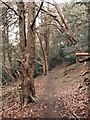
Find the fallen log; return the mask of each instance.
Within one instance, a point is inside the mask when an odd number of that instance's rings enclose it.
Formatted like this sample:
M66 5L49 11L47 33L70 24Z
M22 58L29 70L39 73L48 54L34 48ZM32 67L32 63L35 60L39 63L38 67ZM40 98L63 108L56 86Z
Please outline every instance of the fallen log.
M80 76L84 76L90 72L87 70L86 71L82 71L80 75Z
M90 61L90 57L86 57L82 59L78 59L78 62L83 63L81 62Z
M86 66L86 64L89 60L90 62L90 53L80 52L82 53L78 52L77 51L76 55L78 62L83 63L85 63L82 65ZM84 76L90 72L89 70L83 70L80 75L80 76Z
M90 56L90 54L89 53L81 52L82 53L78 52L80 53L76 53L76 56Z
M78 52L76 53L76 57L78 57L78 62L83 63L81 62L90 61L90 53L80 52L82 53Z

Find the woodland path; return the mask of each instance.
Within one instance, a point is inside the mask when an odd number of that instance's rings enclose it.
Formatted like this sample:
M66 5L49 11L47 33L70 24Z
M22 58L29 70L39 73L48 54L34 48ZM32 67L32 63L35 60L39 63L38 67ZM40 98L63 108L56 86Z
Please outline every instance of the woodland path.
M40 98L45 102L46 108L44 109L44 113L42 117L49 118L54 118L67 117L67 116L71 117L75 117L73 111L73 103L75 99L75 97L73 100L74 95L79 96L79 92L78 89L81 84L83 85L83 83L81 83L81 79L83 81L84 78L81 76L80 75L80 71L82 71L82 66L79 66L77 70L76 66L77 67L76 65L72 65L66 68L63 68L60 66L50 72L49 75L48 75L43 79L44 83L42 84L44 84L42 93L43 93L41 97ZM78 112L80 112L79 110Z
M73 118L82 117L86 117L88 113L87 103L88 105L87 86L84 84L83 79L84 81L84 76L80 76L80 72L82 71L82 65L74 64L67 67L64 67L58 66L54 69L50 71L48 75L44 77L45 76L40 76L35 79L35 82L36 94L39 100L38 103L31 103L24 107L23 110L23 115L19 110L19 112L13 110L13 113L11 112L12 110L5 113L6 111L5 109L4 112L3 116L6 117L12 116L12 114L14 114L13 117L21 117L22 116L26 118L27 117L45 118L54 118L69 117ZM17 112L17 116L16 115L15 111L16 112Z

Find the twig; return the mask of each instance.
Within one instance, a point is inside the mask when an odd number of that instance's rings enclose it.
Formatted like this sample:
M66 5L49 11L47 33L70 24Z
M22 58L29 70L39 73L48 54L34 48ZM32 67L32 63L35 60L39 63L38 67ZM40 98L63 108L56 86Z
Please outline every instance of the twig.
M76 113L72 113L72 114L76 119L80 120L79 116L76 115Z
M6 8L8 9L4 11L1 15L2 17L6 12L7 14L7 10L10 8Z
M1 64L3 67L8 68L15 70L18 70L16 69L11 67Z
M35 52L41 60L43 60L39 53L36 51Z
M4 81L5 82L2 81L2 83L7 83L7 81L3 75L2 74L2 78Z
M41 65L43 64L39 62L40 61L34 60L36 62Z
M41 25L34 29L38 29L38 28L46 26L51 25L55 26L61 33L63 31L56 25L52 23L48 24Z
M11 79L15 80L15 79L7 69L7 68L4 67L5 72L8 74Z
M83 71L80 75L80 76L84 76L90 72L86 70L87 71Z
M53 6L56 6L52 3L47 1L44 2Z
M42 11L47 13L47 15L51 15L49 16L56 18L58 16L54 15L53 15L47 11L42 8L39 10L43 10ZM39 7L37 4L36 7Z

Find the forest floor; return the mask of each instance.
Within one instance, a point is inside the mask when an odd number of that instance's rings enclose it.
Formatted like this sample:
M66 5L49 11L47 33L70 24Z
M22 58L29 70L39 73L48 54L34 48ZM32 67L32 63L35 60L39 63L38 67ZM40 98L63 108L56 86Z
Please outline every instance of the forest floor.
M31 103L25 106L24 107L22 111L20 110L19 93L17 89L17 85L16 83L12 83L12 85L9 85L3 86L3 107L2 114L4 118L25 118L29 117L34 118L59 118L63 117L68 118L87 118L87 117L89 114L89 99L88 86L89 86L86 80L87 80L86 78L88 77L88 73L84 75L81 75L81 72L87 69L82 63L78 63L76 64L70 65L66 67L64 66L58 66L51 70L47 76L39 76L36 78L35 79L35 84L36 94L38 98L38 102L36 103Z

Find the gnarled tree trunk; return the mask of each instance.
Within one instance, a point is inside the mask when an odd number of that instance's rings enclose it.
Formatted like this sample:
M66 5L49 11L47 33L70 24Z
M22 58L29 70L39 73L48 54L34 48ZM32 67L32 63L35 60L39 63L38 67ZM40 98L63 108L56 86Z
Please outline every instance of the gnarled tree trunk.
M29 2L28 5L28 35L27 46L25 54L26 59L25 62L25 68L27 72L27 74L26 79L24 83L25 85L27 95L26 96L28 100L28 102L31 101L35 101L36 99L35 98L35 94L34 79L34 65L35 51L35 32L34 27L35 29L35 24L32 26L33 21L35 17L35 2Z
M35 49L35 37L34 24L32 27L32 23L34 19L35 15L35 2L28 2L28 27L27 40L26 42L25 26L25 21L24 10L24 6L23 2L19 2L18 5L18 11L21 16L20 18L19 16L19 22L20 38L21 54L22 58L21 56L21 72L20 76L22 91L21 101L24 105L24 103L32 102L36 101L35 93L34 80L34 65Z

